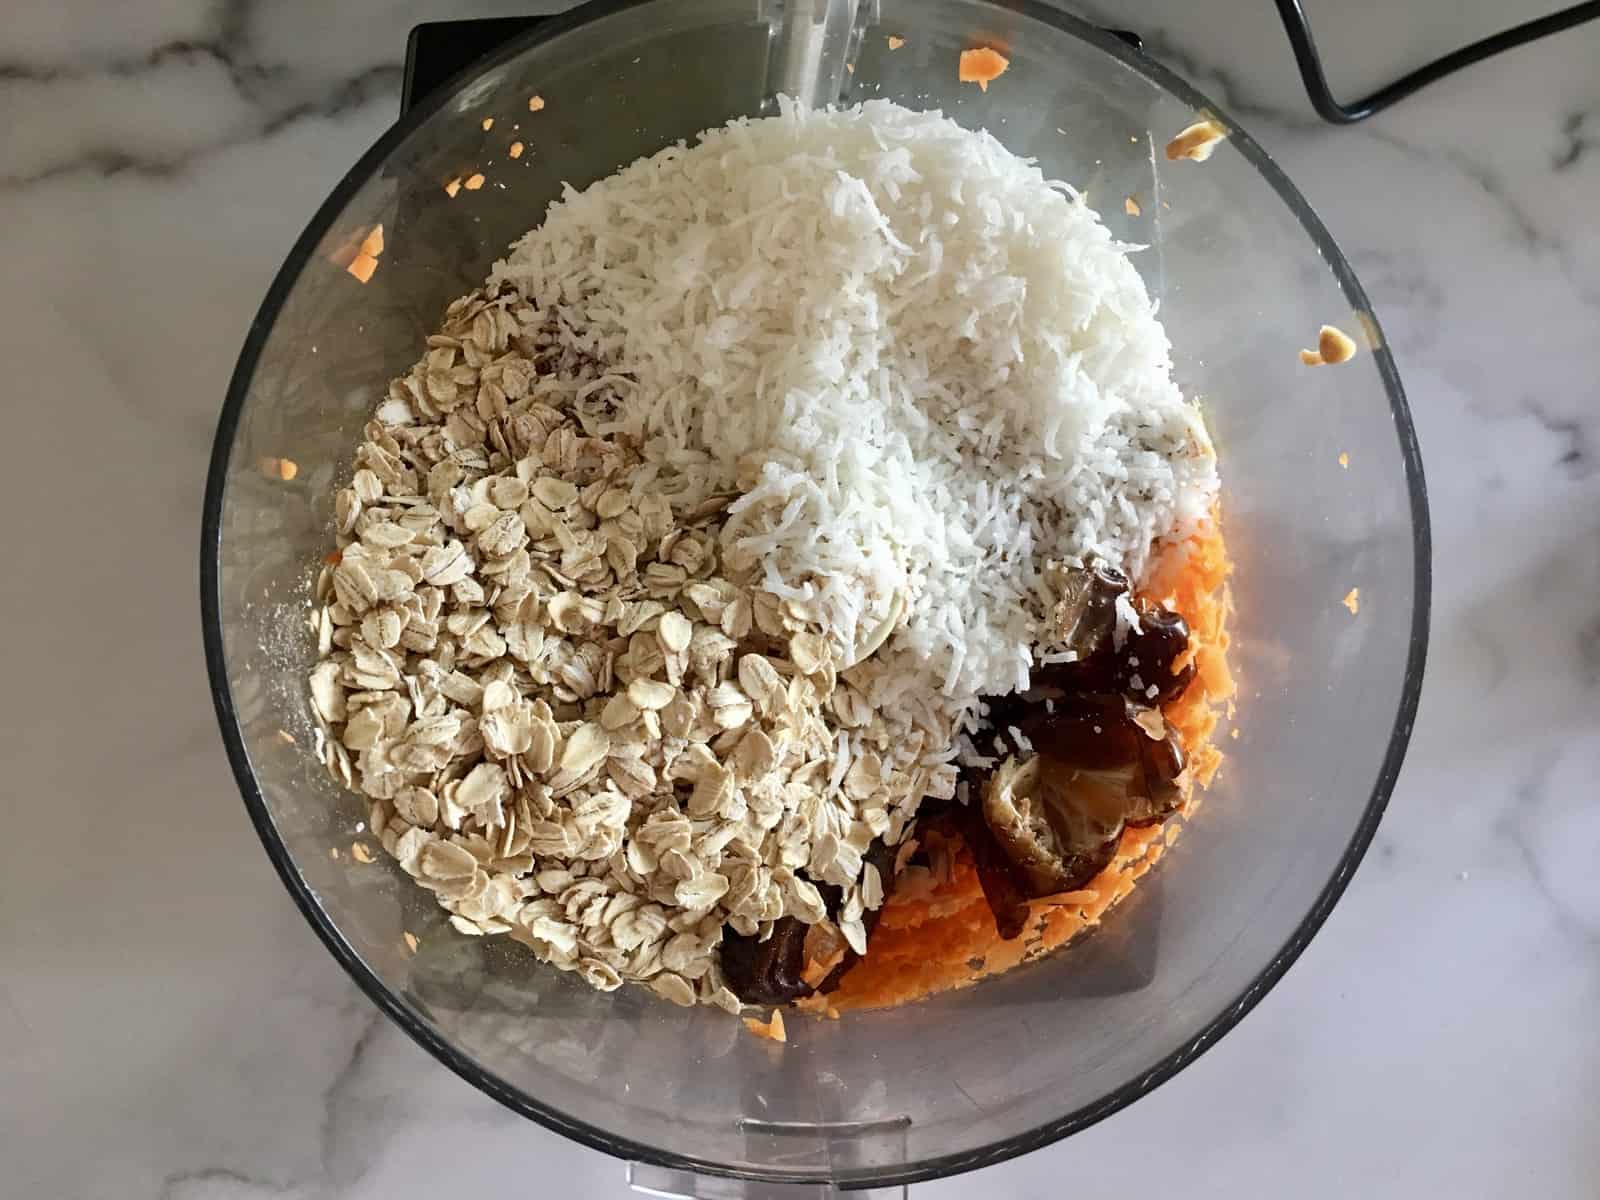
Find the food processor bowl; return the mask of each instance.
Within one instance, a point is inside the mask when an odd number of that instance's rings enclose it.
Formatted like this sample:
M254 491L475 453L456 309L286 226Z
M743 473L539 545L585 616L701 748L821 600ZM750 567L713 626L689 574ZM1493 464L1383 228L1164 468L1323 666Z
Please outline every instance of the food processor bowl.
M352 168L295 244L250 329L219 422L205 502L201 592L210 680L229 757L267 852L311 925L368 996L437 1059L496 1099L568 1137L659 1171L853 1188L925 1180L1024 1153L1088 1126L1166 1080L1241 1019L1303 949L1356 869L1396 778L1418 699L1427 629L1430 546L1421 466L1398 375L1363 292L1326 230L1274 163L1226 114L1116 36L1040 4L971 0L655 0L599 1L543 24L420 102ZM982 129L1083 191L1134 253L1171 337L1179 383L1201 403L1219 451L1225 529L1235 565L1232 661L1241 687L1224 769L1182 839L1095 934L1043 961L974 987L896 1010L791 1020L788 1045L761 1040L720 1010L676 1008L637 988L600 994L504 938L468 938L384 855L365 863L349 854L365 804L333 783L316 757L305 683L317 646L307 626L311 580L333 541L332 500L378 397L417 358L449 301L474 287L559 194L733 117L768 113L779 90L822 104L883 97ZM1165 160L1165 142L1205 113L1231 134L1207 162ZM1343 366L1306 368L1296 354L1327 322L1356 334L1363 350ZM1010 67L985 90L957 79L960 51L980 44L1002 49ZM386 245L365 285L345 269L365 232L381 222ZM482 187L445 190L481 172Z

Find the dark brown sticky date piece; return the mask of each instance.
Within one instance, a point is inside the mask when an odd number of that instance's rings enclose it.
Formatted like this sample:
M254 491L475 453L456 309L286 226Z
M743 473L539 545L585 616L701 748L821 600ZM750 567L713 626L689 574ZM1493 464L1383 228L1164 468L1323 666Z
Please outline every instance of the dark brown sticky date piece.
M1174 664L1187 648L1190 632L1182 617L1166 608L1152 607L1139 612L1140 632L1128 631L1121 650L1116 650L1113 637L1107 636L1077 662L1045 665L1034 673L1034 686L1053 688L1068 694L1121 694L1140 706L1159 707L1180 696L1194 676L1194 664L1188 664L1174 672Z
M1055 700L1050 708L1035 706L1017 724L1036 752L1067 766L1087 770L1107 770L1127 766L1138 761L1141 741L1151 740L1133 719L1134 713L1121 695L1068 695Z
M999 936L1008 941L1022 933L1028 915L1027 896L1018 884L1016 870L981 815L978 804L949 803L939 805L929 804L917 820L917 834L923 845L937 839L965 846L970 854L987 904L993 914ZM927 856L919 851L911 860L928 866ZM982 787L982 779L968 778L974 787Z
M1018 726L1041 757L1043 771L1055 772L1066 792L1090 787L1120 800L1122 823L1136 828L1163 820L1175 810L1182 797L1177 781L1186 763L1177 736L1170 731L1156 740L1137 722L1144 710L1120 696L1080 696L1057 699L1052 712L1036 710ZM1051 822L1066 848L1098 860L1100 851L1076 843L1061 821Z
M763 943L755 935L745 936L726 929L720 947L720 958L725 983L743 1003L764 1005L783 1004L811 995L812 989L803 979L806 926L795 918L784 918L775 923L770 937Z
M774 923L771 935L766 942L725 929L721 947L721 962L725 983L744 1004L785 1004L811 995L814 990L826 993L835 990L845 971L860 958L848 948L841 960L815 990L802 978L807 964L804 949L809 926L794 917L783 917ZM863 858L877 868L886 890L891 886L895 853L880 840L874 839ZM816 884L830 918L836 918L842 902L842 890L837 885ZM881 914L881 908L864 912L861 920L869 939Z
M1064 648L1077 653L1080 659L1086 659L1113 635L1116 622L1115 606L1117 597L1129 591L1129 581L1123 573L1100 562L1094 562L1086 567L1069 571L1062 585L1062 593L1054 608L1054 624Z
M1143 772L1148 808L1131 808L1126 818L1128 826L1139 827L1162 821L1176 810L1183 796L1177 781L1185 766L1184 754L1176 735L1169 731L1162 740L1146 739L1140 746L1140 764Z
M1129 630L1118 648L1115 637L1117 600L1129 589L1125 576L1102 565L1092 565L1069 576L1055 614L1063 645L1081 655L1076 662L1045 667L1035 673L1033 698L997 697L989 701L989 720L1004 742L1016 727L1039 757L1039 783L1029 804L1048 826L1054 848L1017 828L993 829L979 816L965 830L1001 938L1016 937L1026 919L1025 899L1052 890L1074 890L1088 884L1113 858L1124 827L1156 824L1171 814L1182 799L1177 780L1185 764L1181 746L1173 733L1153 739L1138 721L1142 714L1180 696L1194 675L1193 665L1172 669L1188 647L1189 631L1181 616L1161 607L1141 606L1138 631ZM967 773L974 815L988 808L977 801L991 781L988 773ZM1040 852L1054 859L1041 870Z
M986 901L994 918L998 935L1004 940L1011 940L1022 934L1029 912L1026 895L1020 886L1015 868L993 833L983 819L979 805L969 804L960 808L957 823L962 837L973 857L975 869Z

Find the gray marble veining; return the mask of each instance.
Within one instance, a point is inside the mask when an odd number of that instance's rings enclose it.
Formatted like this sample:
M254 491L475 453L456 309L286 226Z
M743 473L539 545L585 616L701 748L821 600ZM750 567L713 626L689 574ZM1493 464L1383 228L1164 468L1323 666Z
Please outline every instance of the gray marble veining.
M435 1064L374 1012L306 930L260 853L223 760L203 682L194 580L200 494L211 431L241 337L280 258L331 185L394 117L405 30L419 19L513 11L512 3L147 0L113 8L91 0L15 0L0 27L0 350L10 372L4 613L11 633L0 757L9 767L0 852L0 1152L6 1196L122 1200L403 1200L445 1194L622 1196L622 1167L506 1113ZM1311 116L1281 34L1263 5L1139 3L1085 7L1144 34L1152 51L1237 115L1295 179L1348 251L1385 323L1413 404L1428 469L1435 527L1435 632L1428 685L1406 769L1375 845L1345 899L1297 967L1223 1044L1149 1098L1060 1147L913 1194L1042 1197L1123 1187L1135 1172L1151 1193L1208 1196L1593 1195L1600 1162L1592 1093L1600 1062L1594 1007L1600 981L1600 235L1600 27L1585 28L1481 66L1362 126L1335 131ZM1311 6L1332 72L1345 95L1546 5L1352 2Z

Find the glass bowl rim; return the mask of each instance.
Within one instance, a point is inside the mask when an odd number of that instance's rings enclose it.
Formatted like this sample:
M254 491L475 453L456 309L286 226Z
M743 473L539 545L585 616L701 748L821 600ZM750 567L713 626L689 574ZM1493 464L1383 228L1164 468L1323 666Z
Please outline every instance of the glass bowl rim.
M301 272L350 199L412 133L425 124L468 83L534 47L587 23L655 2L651 0L589 0L509 40L424 97L381 135L323 201L279 269L249 328L229 384L213 442L204 496L200 562L202 630L209 686L227 756L249 815L270 861L307 922L369 1000L433 1057L489 1097L567 1138L615 1157L672 1169L771 1182L816 1183L820 1177L802 1170L752 1170L697 1158L603 1131L532 1098L480 1065L442 1036L365 964L306 885L269 815L249 762L229 687L220 620L220 545L222 512L232 447L261 352ZM850 1188L908 1185L984 1167L1045 1147L1094 1124L1143 1096L1193 1062L1239 1022L1281 978L1310 942L1346 888L1372 839L1395 785L1416 717L1425 666L1431 606L1431 528L1420 450L1399 375L1373 310L1349 263L1313 209L1272 159L1221 107L1116 34L1039 0L1006 0L1005 10L1055 27L1116 59L1194 110L1213 114L1228 128L1230 141L1271 187L1315 244L1354 310L1369 315L1378 334L1373 356L1389 399L1407 480L1413 537L1414 597L1407 661L1394 725L1368 802L1333 872L1289 938L1243 990L1187 1042L1167 1053L1154 1067L1092 1102L1036 1127L972 1150L843 1174L833 1181Z

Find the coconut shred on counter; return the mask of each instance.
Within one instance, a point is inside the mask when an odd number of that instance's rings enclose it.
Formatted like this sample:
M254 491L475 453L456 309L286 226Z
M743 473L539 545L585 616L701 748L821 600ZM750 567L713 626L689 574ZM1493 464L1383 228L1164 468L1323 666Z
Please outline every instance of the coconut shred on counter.
M1168 342L1128 255L1078 194L994 140L939 116L878 102L818 112L785 101L778 117L732 122L561 197L473 294L455 302L412 372L390 385L337 499L339 555L317 587L322 655L310 682L329 768L370 799L372 829L464 935L507 934L601 989L638 981L675 1002L743 1006L738 963L775 940L820 937L832 962L865 953L873 921L912 854L919 806L953 801L964 764L994 765L985 721L995 698L1027 693L1038 669L1079 655L1059 620L1064 578L1093 568L1141 586L1159 555L1209 521L1217 496L1216 459L1198 413L1173 383ZM1115 637L1140 636L1140 613L1118 592Z

